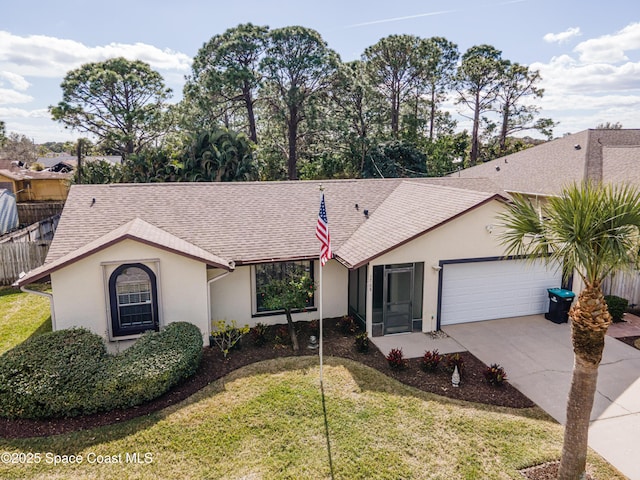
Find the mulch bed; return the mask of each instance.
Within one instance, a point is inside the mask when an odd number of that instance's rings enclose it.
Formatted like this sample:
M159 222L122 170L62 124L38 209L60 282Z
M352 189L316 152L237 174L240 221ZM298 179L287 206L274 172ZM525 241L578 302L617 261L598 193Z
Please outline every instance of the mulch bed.
M557 479L557 475L560 463L558 460L554 462L550 462L520 470L520 471L524 477L530 480L553 480ZM595 480L587 471L585 480Z
M628 337L618 337L617 340L621 341L633 347L635 347L634 343L635 343L636 340L640 339L640 336L630 336Z
M309 324L302 322L297 322L300 351L295 353L290 347L269 343L262 347L254 347L249 336L243 337L240 349L232 351L226 359L216 347L204 347L202 362L196 374L161 397L142 405L128 409L75 417L44 420L16 420L0 419L0 437L9 438L43 437L92 428L124 421L152 413L182 401L212 382L239 368L259 361L288 356L308 356L318 352L306 348L309 337ZM465 364L465 371L459 388L451 387L451 374L441 369L436 373L426 373L420 367L420 359L409 360L407 369L400 371L391 370L383 354L371 342L368 354L357 352L354 343L354 334L342 334L335 320L325 320L323 350L324 355L351 359L376 369L401 382L425 391L456 399L514 408L528 408L536 405L507 382L499 387L488 385L482 375L487 366L468 352L459 352ZM271 333L276 330L272 326Z

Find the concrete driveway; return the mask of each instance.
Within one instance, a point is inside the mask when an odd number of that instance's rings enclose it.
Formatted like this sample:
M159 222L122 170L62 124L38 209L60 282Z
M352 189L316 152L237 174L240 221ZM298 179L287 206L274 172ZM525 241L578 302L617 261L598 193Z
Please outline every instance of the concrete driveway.
M510 382L559 422L564 424L567 397L570 385L573 362L569 325L550 322L541 315L496 320L442 327L445 332L486 364L498 363L505 368ZM598 381L589 434L589 445L624 474L633 480L640 480L640 391L640 351L607 335Z

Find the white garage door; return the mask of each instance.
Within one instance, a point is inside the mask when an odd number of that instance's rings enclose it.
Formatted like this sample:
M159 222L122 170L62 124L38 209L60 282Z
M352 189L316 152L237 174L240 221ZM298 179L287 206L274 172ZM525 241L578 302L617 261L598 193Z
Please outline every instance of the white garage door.
M560 288L562 275L560 269L545 266L543 262L528 263L523 260L499 260L449 264L443 265L440 325L445 325L519 316L538 314L548 311L549 301L547 288Z

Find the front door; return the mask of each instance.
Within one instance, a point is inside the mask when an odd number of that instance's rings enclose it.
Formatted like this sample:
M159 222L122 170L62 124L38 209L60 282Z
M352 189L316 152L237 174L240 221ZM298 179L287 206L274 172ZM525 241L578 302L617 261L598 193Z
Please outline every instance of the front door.
M406 267L385 267L385 272L383 284L383 314L384 334L404 333L412 331L412 314L414 271L413 265Z

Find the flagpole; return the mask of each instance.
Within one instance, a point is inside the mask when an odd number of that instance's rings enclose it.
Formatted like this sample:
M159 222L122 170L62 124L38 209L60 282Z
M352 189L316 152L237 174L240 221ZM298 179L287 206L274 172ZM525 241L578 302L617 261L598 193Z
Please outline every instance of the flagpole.
M322 251L319 256L319 323L319 359L320 367L319 365L320 383L322 387L323 381L323 298L322 294L323 278ZM324 188L321 183L319 189L322 196Z
M323 187L320 183L319 188L321 195L320 206L316 228L316 236L321 243L320 247L319 262L319 282L318 291L319 303L318 307L319 315L319 349L320 371L320 383L322 387L323 375L323 300L322 296L323 282L322 278L323 274L323 266L329 259L333 258L325 201Z
M322 260L323 259L319 258L319 271L320 269L319 278L319 350L320 372L320 383L322 386L323 380L323 312L322 305L323 307L322 294L322 277L323 273Z

